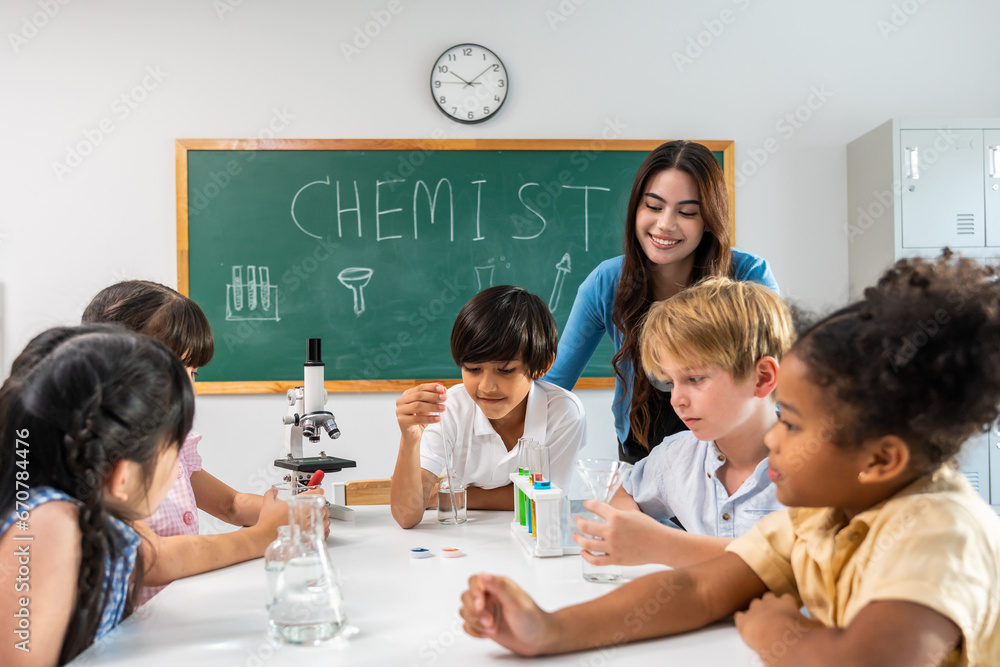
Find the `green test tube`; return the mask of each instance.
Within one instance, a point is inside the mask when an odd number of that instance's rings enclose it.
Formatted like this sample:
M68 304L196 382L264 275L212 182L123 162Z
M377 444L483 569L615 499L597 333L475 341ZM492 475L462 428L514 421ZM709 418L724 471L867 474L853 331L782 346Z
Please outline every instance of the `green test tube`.
M519 504L519 519L520 525L525 526L527 525L526 521L526 498L524 492L519 488L517 488ZM519 476L523 477L527 477L528 473L525 468L521 467L518 471Z

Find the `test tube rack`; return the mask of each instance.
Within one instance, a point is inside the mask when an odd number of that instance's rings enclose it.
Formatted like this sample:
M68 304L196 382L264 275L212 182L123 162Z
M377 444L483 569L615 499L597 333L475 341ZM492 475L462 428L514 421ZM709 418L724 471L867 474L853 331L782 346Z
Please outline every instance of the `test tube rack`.
M511 524L511 531L530 556L539 557L552 557L579 554L581 549L576 543L563 544L564 527L563 522L563 491L554 485L544 489L536 489L529 477L511 472L510 477L515 492L514 518ZM523 493L524 503L519 502Z

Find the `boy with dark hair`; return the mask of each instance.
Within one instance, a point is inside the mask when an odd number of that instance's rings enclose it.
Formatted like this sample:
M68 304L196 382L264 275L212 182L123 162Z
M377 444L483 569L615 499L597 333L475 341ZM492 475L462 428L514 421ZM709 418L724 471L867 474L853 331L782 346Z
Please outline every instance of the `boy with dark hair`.
M451 353L462 374L462 382L447 390L440 383L426 383L410 388L397 401L396 415L402 434L390 492L392 517L406 529L420 522L441 474L445 471L445 451L451 451L452 474L467 486L467 507L483 509L513 509L514 495L509 487L509 474L517 471L517 439L528 436L549 448L552 482L565 490L576 453L586 442L586 423L582 404L572 393L539 379L551 366L557 347L557 326L542 299L516 286L496 286L478 293L460 311L451 334Z

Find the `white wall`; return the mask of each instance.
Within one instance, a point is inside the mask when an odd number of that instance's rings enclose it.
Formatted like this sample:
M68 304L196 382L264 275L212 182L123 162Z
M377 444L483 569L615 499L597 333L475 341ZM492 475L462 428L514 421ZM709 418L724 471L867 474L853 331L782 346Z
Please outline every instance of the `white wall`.
M844 303L847 293L845 144L891 117L992 117L1000 114L995 28L1000 22L1000 4L992 0L854 0L820 3L785 0L717 0L710 2L484 1L398 0L399 13L390 16L388 0L343 2L256 0L178 0L163 2L5 0L0 7L0 123L5 139L0 158L0 284L4 292L0 363L5 368L30 337L52 324L75 322L93 293L116 279L141 277L176 285L174 138L254 137L281 115L289 117L281 138L429 137L438 129L453 138L599 138L607 126L619 126L622 139L735 139L739 165L736 212L738 246L769 258L785 294L815 309ZM196 427L206 435L202 449L207 469L240 489L260 489L274 474L269 462L280 450L284 396L201 397ZM504 59L513 85L503 111L483 125L461 126L444 118L429 99L427 84L430 65L445 48L468 40L487 45ZM345 436L327 452L358 459L359 468L339 478L388 476L395 456L394 394L335 395L331 402ZM592 451L614 451L609 391L580 392L589 412ZM373 11L392 18L349 63L341 48L373 21ZM53 167L89 135L97 145L70 172L57 175ZM149 90L137 90L133 109L120 98L144 83ZM677 64L690 48L691 62Z

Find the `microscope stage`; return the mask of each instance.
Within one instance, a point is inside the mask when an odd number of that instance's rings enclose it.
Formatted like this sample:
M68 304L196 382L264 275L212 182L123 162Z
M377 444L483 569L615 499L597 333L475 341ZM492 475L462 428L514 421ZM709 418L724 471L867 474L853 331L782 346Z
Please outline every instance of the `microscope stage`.
M325 456L327 457L306 457L298 459L276 459L273 464L277 467L287 469L302 473L310 473L320 470L327 472L336 472L346 468L356 468L356 462L352 460Z

